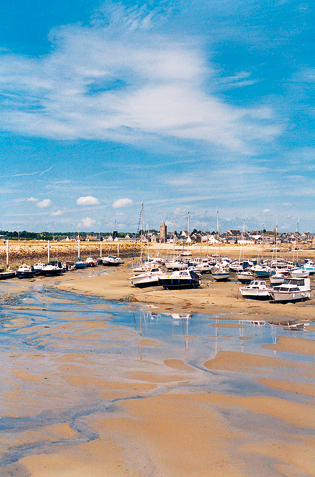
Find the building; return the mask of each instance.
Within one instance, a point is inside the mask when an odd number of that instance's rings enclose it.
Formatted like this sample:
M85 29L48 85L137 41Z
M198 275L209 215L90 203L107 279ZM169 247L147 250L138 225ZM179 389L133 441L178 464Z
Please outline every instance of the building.
M167 239L167 225L166 227L164 220L162 224L160 227L160 243L166 243Z

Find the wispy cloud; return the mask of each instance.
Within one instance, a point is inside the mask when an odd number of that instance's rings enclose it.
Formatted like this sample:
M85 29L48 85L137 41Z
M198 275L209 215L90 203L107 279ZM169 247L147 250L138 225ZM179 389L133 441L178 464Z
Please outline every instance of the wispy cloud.
M63 139L93 139L142 144L159 139L182 141L191 140L225 148L243 155L252 152L258 141L270 141L281 133L282 129L276 122L271 109L261 108L242 108L229 104L214 92L210 94L203 85L212 78L215 85L214 69L208 61L202 45L192 38L162 35L154 31L153 13L140 10L125 11L120 7L112 7L106 24L100 16L87 27L77 25L62 27L53 31L51 37L55 47L49 55L35 60L3 52L0 67L1 82L0 92L4 100L2 104L0 125L5 130L41 137ZM226 83L239 85L255 81L248 73L239 73L238 77L228 79Z
M130 199L126 198L122 198L115 201L112 205L113 208L122 208L132 204L134 202Z

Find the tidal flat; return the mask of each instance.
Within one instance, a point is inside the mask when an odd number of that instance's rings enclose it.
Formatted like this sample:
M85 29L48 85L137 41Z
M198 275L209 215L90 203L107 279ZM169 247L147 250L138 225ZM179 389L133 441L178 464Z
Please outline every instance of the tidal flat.
M200 290L174 292L163 294L164 290L136 291L128 286L126 269L111 271L99 270L69 273L59 278L12 281L1 284L2 297L0 313L1 372L0 429L0 477L105 477L251 476L315 476L315 361L315 328L310 319L304 318L303 326L294 329L287 324L306 311L314 310L313 302L284 306L279 313L272 314L272 306L280 311L279 305L247 303L241 300L238 309L226 299L233 283L218 286L222 297L225 288L225 307L204 303L211 300L215 284L207 285Z

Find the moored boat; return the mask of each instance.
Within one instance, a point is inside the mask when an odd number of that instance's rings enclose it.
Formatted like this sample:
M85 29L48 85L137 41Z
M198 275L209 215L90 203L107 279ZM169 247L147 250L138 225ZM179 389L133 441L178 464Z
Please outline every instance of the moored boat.
M85 261L86 265L89 267L93 267L98 266L98 261L92 258L93 257L88 257Z
M120 257L112 256L113 255L109 255L107 256L102 258L102 264L106 266L118 266L124 262Z
M17 273L17 275L19 279L28 278L32 278L35 276L35 272L33 266L27 264L23 264L18 268Z
M164 273L158 268L154 268L156 269L149 270L143 273L135 275L129 278L130 282L136 287L142 288L151 286L155 286L159 285L159 278L164 276Z
M194 288L200 286L200 276L191 270L179 270L169 274L165 274L159 278L159 284L163 286L163 288L168 289Z
M244 270L237 273L237 277L238 281L239 281L244 284L250 284L250 283L254 278L254 274L249 270Z
M302 301L307 299L305 292L301 291L298 286L288 283L283 283L282 285L276 286L271 290L271 294L272 298L275 302L293 302Z
M16 271L14 271L9 268L7 268L7 269L0 272L0 280L14 278L16 275Z
M36 275L40 275L41 274L43 269L43 268L47 265L41 262L36 262L38 263L34 264L33 269L34 267L35 273Z
M240 287L239 289L242 296L242 297L246 298L263 299L268 299L272 296L271 295L270 293L271 289L267 287L267 285L266 281L262 280L253 280L250 284L244 287Z
M315 264L313 260L309 259L305 259L304 268L304 269L308 270L311 275L314 274L315 274Z
M215 281L224 281L228 280L230 276L230 272L228 267L220 266L214 266L212 270L212 276Z
M41 273L46 276L54 276L61 275L63 272L63 268L61 262L55 261L57 260L52 260L42 269Z
M79 260L75 263L75 268L78 269L83 269L87 267L87 263L81 260L82 259L77 259Z

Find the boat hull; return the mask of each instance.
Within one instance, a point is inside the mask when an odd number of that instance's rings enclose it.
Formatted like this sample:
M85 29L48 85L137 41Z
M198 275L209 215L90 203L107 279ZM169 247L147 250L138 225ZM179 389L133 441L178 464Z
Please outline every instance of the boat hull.
M177 278L159 278L159 285L163 286L164 289L182 289L195 288L200 286L200 282L199 279L193 278L187 278L183 279Z
M243 291L240 289L241 294L243 298L254 299L266 300L271 299L271 296L269 291L267 289L266 291L260 290L247 290Z
M25 271L21 272L17 271L17 275L19 279L29 278L33 278L35 275L35 271Z
M305 293L305 292L298 291L294 292L283 292L279 291L279 292L274 291L271 293L273 301L281 303L292 302L304 301L308 298Z
M216 273L212 272L212 276L215 281L224 281L228 280L230 276L229 272L227 273Z
M11 271L7 272L1 272L0 275L0 280L14 278L16 276L16 272L14 271Z

